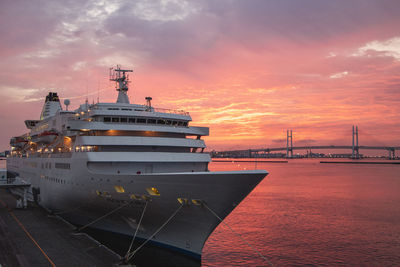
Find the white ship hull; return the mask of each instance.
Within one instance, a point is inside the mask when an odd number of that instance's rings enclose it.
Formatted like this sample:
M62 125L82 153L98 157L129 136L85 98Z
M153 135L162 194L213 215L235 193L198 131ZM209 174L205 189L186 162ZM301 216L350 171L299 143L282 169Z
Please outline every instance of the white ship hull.
M171 220L151 241L165 247L171 248L200 259L202 249L208 237L220 222L204 205L195 205L192 200L199 200L205 203L222 218L226 217L252 190L268 173L264 171L202 172L135 174L103 174L91 172L86 166L86 162L78 158L73 159L13 158L8 158L8 170L15 173L32 184L32 188L40 188L38 199L39 204L48 209L58 213L73 224L80 225L85 225L113 210L123 205L125 206L109 216L95 223L90 227L122 234L132 236L136 229L146 201L142 199L132 199L132 195L139 196L148 195L147 188L157 188L160 196L150 196L137 236L142 239L148 239L181 205L177 198L185 199L188 201ZM70 163L73 167L69 170L41 168L43 162L53 165L57 163ZM115 186L123 187L124 193L118 193Z

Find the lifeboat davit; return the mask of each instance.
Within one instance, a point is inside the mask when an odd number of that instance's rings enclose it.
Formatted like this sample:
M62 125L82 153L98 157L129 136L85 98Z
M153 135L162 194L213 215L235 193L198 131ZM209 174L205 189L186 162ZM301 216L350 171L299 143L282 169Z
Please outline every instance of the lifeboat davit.
M18 136L19 137L15 137L11 138L10 143L11 146L14 147L21 148L25 146L28 142L24 137Z
M53 131L45 131L32 138L33 141L39 143L50 143L55 140L55 139L58 135L58 133Z

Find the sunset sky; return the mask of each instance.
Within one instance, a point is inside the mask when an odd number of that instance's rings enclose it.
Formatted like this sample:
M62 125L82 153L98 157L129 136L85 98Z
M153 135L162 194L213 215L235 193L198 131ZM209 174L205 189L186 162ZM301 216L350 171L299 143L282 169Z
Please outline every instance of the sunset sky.
M0 126L0 150L8 149L10 137L26 133L23 120L39 118L44 99L49 91L57 91L62 99L71 99L71 108L75 108L88 97L89 101L112 102L118 97L113 85L108 80L108 69L117 64L134 69L129 92L131 102L145 104L144 97L151 96L155 107L183 109L191 113L194 125L210 127L210 137L205 138L209 149L238 149L285 146L286 129L292 129L294 144L303 145L351 144L351 125L360 126L360 145L400 145L400 1L369 0L335 1L234 0L194 1L162 0L156 1L134 0L80 1L0 0Z

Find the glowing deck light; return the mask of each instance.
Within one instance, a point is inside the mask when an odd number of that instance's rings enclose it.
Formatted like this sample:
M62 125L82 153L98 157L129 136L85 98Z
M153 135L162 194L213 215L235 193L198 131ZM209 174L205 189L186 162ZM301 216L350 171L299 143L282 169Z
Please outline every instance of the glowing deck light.
M159 190L157 188L153 187L149 188L146 188L146 190L150 195L159 196L160 196Z
M125 193L125 191L123 187L121 186L114 186L115 189L117 193Z

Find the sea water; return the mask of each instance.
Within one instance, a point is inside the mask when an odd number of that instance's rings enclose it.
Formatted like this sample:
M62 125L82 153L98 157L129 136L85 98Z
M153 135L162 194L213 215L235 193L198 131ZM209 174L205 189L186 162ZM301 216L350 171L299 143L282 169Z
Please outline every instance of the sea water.
M234 162L214 162L209 165L212 171L251 169L264 169L271 172L236 209L225 219L226 223L271 262L274 266L336 266L340 265L351 266L400 266L400 165L356 164L322 164L316 159L292 159L288 163ZM202 266L269 266L268 262L264 260L239 237L221 223L207 241L203 250Z

